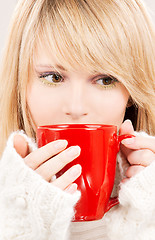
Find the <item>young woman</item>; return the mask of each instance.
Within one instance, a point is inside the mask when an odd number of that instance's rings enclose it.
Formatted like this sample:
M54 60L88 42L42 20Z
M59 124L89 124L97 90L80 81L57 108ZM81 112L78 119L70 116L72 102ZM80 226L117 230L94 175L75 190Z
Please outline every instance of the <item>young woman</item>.
M20 0L15 10L3 60L0 79L0 108L1 112L0 123L0 149L1 153L0 170L0 239L44 240L73 239L98 239L108 240L119 239L123 240L128 239L138 240L153 239L155 232L155 178L154 174L155 168L155 109L155 51L154 47L155 37L152 25L143 3L139 0L28 0L30 1ZM62 123L90 123L113 124L118 127L120 134L135 134L135 138L123 140L118 158L118 166L115 187L118 192L120 204L112 209L99 221L76 223L70 223L74 212L74 206L80 197L74 182L80 175L82 170L80 165L75 165L59 178L55 179L53 177L61 168L80 155L80 146L73 146L67 149L67 140L54 141L39 149L35 145L36 130L39 125L58 124ZM117 189L121 180L120 190Z

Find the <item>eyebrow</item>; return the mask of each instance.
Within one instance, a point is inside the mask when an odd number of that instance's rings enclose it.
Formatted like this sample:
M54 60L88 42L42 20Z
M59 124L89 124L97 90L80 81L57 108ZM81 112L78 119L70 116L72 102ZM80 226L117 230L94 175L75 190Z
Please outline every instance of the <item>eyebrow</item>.
M67 71L63 66L59 65L60 64L55 65L55 67L49 64L40 64L36 65L36 68L47 68L54 69L58 69L62 71Z

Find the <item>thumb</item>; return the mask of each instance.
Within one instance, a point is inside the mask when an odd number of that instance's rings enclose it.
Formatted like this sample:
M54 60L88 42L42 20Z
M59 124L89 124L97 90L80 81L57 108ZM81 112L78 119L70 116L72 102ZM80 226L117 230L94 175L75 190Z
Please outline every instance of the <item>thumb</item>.
M129 120L125 120L121 126L119 130L119 135L128 134L134 135L134 129L131 121ZM125 157L127 157L130 153L132 150L127 148L127 147L122 144L121 144L120 148Z
M119 130L119 135L128 134L134 135L134 129L131 121L129 120L125 120L121 126Z
M20 135L15 135L14 137L13 144L14 142L14 147L17 153L23 158L25 158L29 153L29 148L28 144L24 138L25 137L23 137Z

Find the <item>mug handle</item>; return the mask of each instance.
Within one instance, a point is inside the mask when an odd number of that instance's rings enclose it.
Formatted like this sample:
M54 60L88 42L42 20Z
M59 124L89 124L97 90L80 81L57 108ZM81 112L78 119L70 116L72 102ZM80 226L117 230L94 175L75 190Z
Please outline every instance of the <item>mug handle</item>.
M112 197L114 198L110 198L108 204L106 208L106 212L107 212L113 207L118 204L119 204L119 200L118 197ZM125 135L121 135L117 136L118 142L118 152L120 149L120 144L123 139L135 137L134 135L128 134L123 134Z
M114 208L114 206L119 204L119 200L118 197L112 197L114 198L110 198L108 204L106 208L106 211L104 212L108 212L113 206Z

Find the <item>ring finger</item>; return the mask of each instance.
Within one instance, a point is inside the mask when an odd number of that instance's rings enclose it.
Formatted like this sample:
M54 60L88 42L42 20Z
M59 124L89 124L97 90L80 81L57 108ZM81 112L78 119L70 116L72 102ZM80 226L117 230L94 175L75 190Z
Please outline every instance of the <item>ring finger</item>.
M62 189L63 190L65 189L72 183L80 176L82 170L80 165L78 164L76 165L75 165L68 170L61 176L51 183L53 184L53 185L58 187Z

